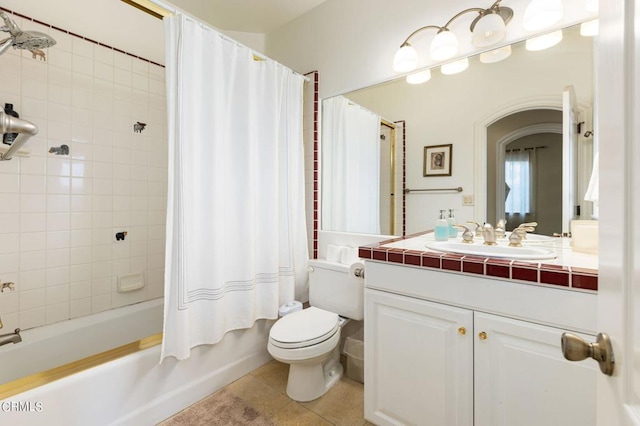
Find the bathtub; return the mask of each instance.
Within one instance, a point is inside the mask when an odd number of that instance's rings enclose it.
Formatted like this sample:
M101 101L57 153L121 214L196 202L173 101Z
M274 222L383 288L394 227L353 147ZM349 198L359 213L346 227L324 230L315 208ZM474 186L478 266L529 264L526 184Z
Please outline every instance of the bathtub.
M15 344L8 344L0 347L0 385L24 377L47 370L136 341L149 336L162 332L163 322L163 299L160 298L83 317L22 331L22 342Z
M170 357L159 363L161 348L157 345L14 395L0 401L0 416L2 424L14 424L24 426L40 426L44 424L68 424L78 425L91 424L133 426L156 424L211 394L268 362L272 359L267 351L269 331L273 321L259 320L249 329L231 331L216 345L201 345L192 349L190 358L180 361ZM93 317L145 317L137 312L156 311L152 316L157 317L147 332L153 334L161 327L162 301L153 301L82 319L82 322L103 323ZM121 324L117 327L95 327L108 329L105 335L118 337L132 328L127 320L117 321ZM14 406L20 404L43 409L29 412L2 408ZM38 351L49 344L59 346L55 336L39 343ZM72 335L64 340L71 340L72 345L81 345ZM0 365L1 370L11 370L14 366ZM21 359L15 366L23 365L29 359ZM51 358L47 347L45 359ZM12 346L19 350L21 343ZM121 315L132 310L131 315ZM72 326L77 331L83 327ZM45 369L39 365L38 371ZM91 333L82 332L83 336Z

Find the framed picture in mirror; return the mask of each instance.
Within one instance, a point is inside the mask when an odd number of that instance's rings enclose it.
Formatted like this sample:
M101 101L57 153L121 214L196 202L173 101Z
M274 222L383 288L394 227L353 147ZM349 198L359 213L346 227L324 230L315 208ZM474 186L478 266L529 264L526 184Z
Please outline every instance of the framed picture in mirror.
M452 144L448 144L444 145L440 145L424 146L423 175L425 177L440 176L452 176Z

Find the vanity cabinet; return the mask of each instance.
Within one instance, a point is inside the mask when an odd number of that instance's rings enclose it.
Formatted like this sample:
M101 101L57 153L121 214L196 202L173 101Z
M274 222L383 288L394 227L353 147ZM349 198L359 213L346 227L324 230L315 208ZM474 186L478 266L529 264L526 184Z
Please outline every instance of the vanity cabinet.
M367 290L365 296L365 417L376 425L396 425L400 424L473 425L473 340L471 335L473 328L473 311L390 294Z
M414 282L401 281L404 274L376 275L367 263L368 275L365 293L365 418L378 425L474 425L478 426L519 425L595 425L596 382L598 367L595 361L569 362L562 357L560 339L563 332L569 330L590 342L595 341L595 336L568 328L524 320L516 314L520 307L538 303L548 295L529 299L511 299L508 291L501 303L506 305L503 313L489 303L471 304L466 297L486 284L485 290L494 296L490 281L463 277L455 274L435 273L415 275L424 279ZM573 313L592 308L590 299L579 293L573 304L564 300L565 309ZM548 316L554 317L553 310L560 307L551 301ZM444 292L434 291L439 284L447 286ZM540 319L545 317L544 305L540 305ZM395 281L384 281L385 276L396 276ZM555 317L561 322L561 315Z
M474 317L474 421L475 426L546 425L596 425L596 384L599 365L594 361L570 362L565 360L561 352L560 338L564 330L498 316L475 312ZM575 333L588 342L595 342L595 336Z

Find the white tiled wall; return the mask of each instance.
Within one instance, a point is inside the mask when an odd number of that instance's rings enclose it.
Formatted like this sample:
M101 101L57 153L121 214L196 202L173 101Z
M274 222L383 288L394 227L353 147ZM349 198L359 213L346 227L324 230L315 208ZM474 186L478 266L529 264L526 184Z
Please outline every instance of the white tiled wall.
M6 330L27 329L163 296L164 254L167 175L166 110L164 68L58 30L16 18L19 27L49 33L58 43L45 51L48 61L33 59L31 52L11 49L0 57L0 104L12 103L19 115L39 126L39 133L24 146L31 151L30 156L0 162L0 282L15 282L15 290L0 292L0 316ZM147 285L142 289L127 293L116 292L118 275L143 271ZM57 156L48 152L48 148L69 145L70 156ZM133 123L146 122L146 129L141 133L133 133ZM115 242L115 232L128 231L125 241Z

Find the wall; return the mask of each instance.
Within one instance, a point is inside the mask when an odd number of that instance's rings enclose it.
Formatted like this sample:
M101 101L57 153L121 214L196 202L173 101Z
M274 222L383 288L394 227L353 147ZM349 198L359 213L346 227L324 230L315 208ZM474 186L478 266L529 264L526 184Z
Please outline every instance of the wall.
M0 163L0 211L4 225L0 231L0 280L15 282L15 291L0 293L0 311L5 327L26 329L86 315L163 296L163 290L167 171L166 110L164 68L76 36L23 19L15 19L21 28L49 33L58 43L45 51L46 61L33 58L30 52L11 49L0 58L0 102L13 104L22 117L36 124L40 130L25 146L32 154ZM143 273L146 284L144 288L126 293L117 292L118 277L132 273ZM70 156L59 156L49 152L49 148L69 145ZM136 122L146 123L146 129L135 134L133 126ZM115 232L128 232L124 241L115 242Z

